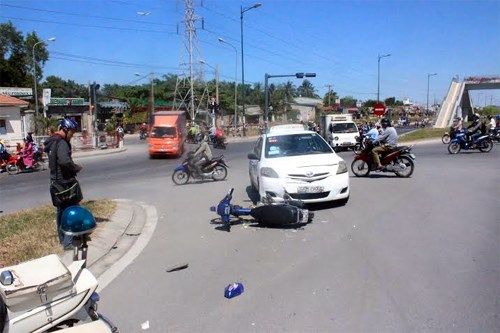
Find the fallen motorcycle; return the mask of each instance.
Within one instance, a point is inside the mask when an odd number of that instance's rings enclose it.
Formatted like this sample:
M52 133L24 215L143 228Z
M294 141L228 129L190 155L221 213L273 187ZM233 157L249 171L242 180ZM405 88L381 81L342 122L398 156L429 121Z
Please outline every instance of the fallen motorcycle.
M228 167L224 160L224 156L222 155L214 158L210 161L205 164L201 169L201 174L197 172L192 164L192 161L194 152L189 152L187 158L180 165L176 167L172 176L172 180L175 184L180 185L186 184L190 178L203 180L207 179L209 180L220 181L224 180L227 176L227 169Z
M244 216L252 216L258 224L266 226L281 227L297 227L311 222L314 216L312 212L304 208L304 204L299 200L294 200L289 196L285 194L284 201L280 202L276 202L270 197L267 198L257 206L250 208L245 208L238 205L231 204L232 196L235 188L231 188L224 198L221 200L217 206L212 206L209 210L216 212L220 217L225 227L230 231L230 224L231 216L237 217Z
M91 272L85 268L87 249L87 236L96 226L95 220L90 212L79 206L70 206L63 212L63 222L60 227L66 234L81 238L80 246L75 250L75 260L69 266L62 263L58 256L54 254L22 263L14 266L0 268L0 332L14 333L55 331L68 332L94 332L99 333L118 332L117 328L105 317L97 311L97 303L100 297L96 292L98 282Z

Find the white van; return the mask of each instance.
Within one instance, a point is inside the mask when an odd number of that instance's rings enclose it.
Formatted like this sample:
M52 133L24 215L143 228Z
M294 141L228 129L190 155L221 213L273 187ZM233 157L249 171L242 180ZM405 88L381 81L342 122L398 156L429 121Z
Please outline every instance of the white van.
M350 114L335 115L325 115L321 117L321 122L322 134L325 139L335 150L339 150L342 148L354 148L357 142L359 135L359 131Z

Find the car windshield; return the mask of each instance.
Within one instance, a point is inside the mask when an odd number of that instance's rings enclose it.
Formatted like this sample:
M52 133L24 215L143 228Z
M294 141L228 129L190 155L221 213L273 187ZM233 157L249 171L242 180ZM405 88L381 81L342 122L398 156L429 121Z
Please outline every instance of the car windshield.
M332 124L332 129L330 130L334 133L357 133L358 131L354 123L334 123L336 124Z
M319 154L332 153L332 150L326 142L318 135L314 133L305 133L303 134L295 134L276 136L270 136L266 138L265 154L266 158L285 157L302 155Z
M176 131L175 127L153 127L152 131L151 132L151 137L154 138L160 138L175 137L176 135Z

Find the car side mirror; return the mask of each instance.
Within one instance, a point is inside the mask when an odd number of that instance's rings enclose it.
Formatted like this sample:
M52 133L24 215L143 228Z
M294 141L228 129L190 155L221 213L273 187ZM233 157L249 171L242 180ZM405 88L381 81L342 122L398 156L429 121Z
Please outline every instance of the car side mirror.
M247 159L254 160L259 160L259 157L253 152L249 153L248 153L247 157L249 158Z

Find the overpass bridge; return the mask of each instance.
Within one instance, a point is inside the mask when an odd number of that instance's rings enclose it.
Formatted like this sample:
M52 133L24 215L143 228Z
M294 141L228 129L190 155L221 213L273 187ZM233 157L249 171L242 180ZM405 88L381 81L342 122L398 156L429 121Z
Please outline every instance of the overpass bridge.
M472 114L474 109L470 95L470 91L475 90L483 90L496 89L500 90L500 76L491 76L487 77L467 77L461 82L456 78L452 79L447 95L442 103L434 128L443 128L451 126L454 117L459 116L465 119L468 115Z

